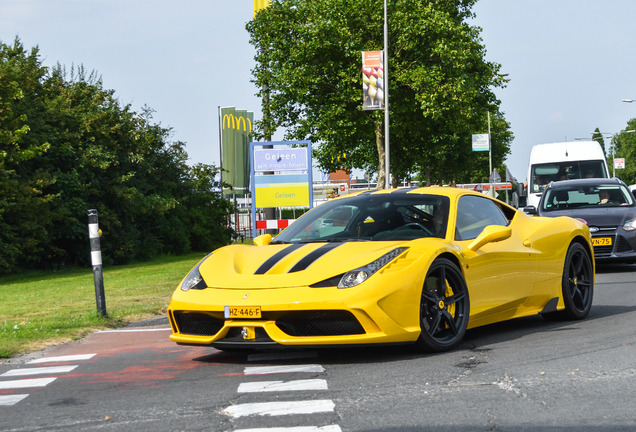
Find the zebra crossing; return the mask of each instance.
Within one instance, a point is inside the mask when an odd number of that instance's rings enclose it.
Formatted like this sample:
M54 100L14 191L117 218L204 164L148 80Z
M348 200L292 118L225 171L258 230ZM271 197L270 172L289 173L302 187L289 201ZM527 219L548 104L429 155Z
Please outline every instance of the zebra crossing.
M334 413L335 405L331 399L312 399L310 400L276 401L269 401L235 404L226 408L224 413L235 419L262 416L277 416L324 413ZM278 392L311 391L324 391L329 390L326 379L312 378L310 379L299 379L264 381L251 381L239 383L237 391L240 394L249 393L253 394L257 393L270 394ZM302 364L300 365L282 365L245 367L243 375L247 377L254 377L270 375L291 374L301 374L306 373L315 374L324 373L324 368L319 364ZM264 428L237 429L233 432L341 432L341 428L337 425L325 425L321 426L307 426Z
M45 387L57 379L55 375L59 375L71 372L80 365L75 364L71 365L56 365L60 363L73 362L89 360L97 354L89 354L49 357L45 357L29 361L25 365L44 365L40 366L12 369L0 375L0 391L20 391L24 389L29 389ZM11 406L16 404L28 397L30 393L10 393L8 394L0 394L0 406ZM46 377L32 378L38 375L46 375ZM57 363L54 366L45 366L52 363Z
M327 380L319 376L326 371L320 364L295 364L291 365L249 366L243 368L243 378L235 391L240 395L249 395L252 399L256 397L256 402L231 404L222 412L234 419L242 419L243 423L264 416L276 417L312 414L313 424L322 412L326 415L335 413L335 403L329 398L306 399L300 398L282 401L278 400L283 391L286 395L302 392L316 392L320 394L329 390ZM0 407L16 405L31 395L29 390L46 387L62 375L67 374L78 368L81 362L92 359L96 354L83 354L70 356L45 357L32 360L19 367L0 374ZM291 427L268 427L235 429L234 432L343 432L338 424L323 424ZM326 423L333 422L331 415Z

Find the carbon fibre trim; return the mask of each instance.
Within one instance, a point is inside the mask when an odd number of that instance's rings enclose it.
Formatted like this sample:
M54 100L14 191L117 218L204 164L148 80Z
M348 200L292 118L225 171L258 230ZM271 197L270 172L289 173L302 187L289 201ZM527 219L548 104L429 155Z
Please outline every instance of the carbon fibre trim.
M275 254L268 259L258 268L254 274L264 274L268 271L277 263L286 256L297 249L303 246L303 244L295 243L297 244L292 244L280 251Z
M409 188L401 188L390 193L391 195L400 194L405 194L413 190L417 189L417 187L411 187Z
M335 248L339 246L344 243L328 243L315 250L310 253L303 258L290 269L289 273L291 273L304 270L310 266L314 262L322 256Z

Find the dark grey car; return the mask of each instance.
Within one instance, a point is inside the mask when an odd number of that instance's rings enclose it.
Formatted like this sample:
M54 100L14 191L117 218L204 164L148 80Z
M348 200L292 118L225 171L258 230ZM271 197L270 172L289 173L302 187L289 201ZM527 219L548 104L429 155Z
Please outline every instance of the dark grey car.
M538 208L530 207L524 208L524 212L535 215L549 217L567 216L584 220L587 224L590 230L594 247L594 254L596 262L623 262L636 263L636 206L634 196L623 182L618 179L606 179L596 178L559 181L550 183L543 192Z

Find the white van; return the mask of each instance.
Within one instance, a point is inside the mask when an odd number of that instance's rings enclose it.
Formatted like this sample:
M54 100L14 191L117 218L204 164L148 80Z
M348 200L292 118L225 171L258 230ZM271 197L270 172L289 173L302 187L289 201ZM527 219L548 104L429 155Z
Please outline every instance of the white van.
M541 196L546 185L553 181L583 178L609 178L609 172L605 155L599 143L595 141L573 141L567 142L540 144L533 146L530 157L527 180L527 206L537 207Z

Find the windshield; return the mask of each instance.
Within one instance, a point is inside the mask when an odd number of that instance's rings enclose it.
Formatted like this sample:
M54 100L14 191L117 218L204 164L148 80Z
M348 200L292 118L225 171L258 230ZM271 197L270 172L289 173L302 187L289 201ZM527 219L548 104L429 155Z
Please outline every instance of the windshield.
M541 192L545 189L546 185L553 181L567 180L585 178L608 178L603 160L586 160L584 161L572 161L553 163L537 164L532 166L529 190L532 192Z
M274 243L320 242L327 241L353 241L409 240L425 237L445 237L449 206L449 197L433 195L399 193L385 194L370 194L364 193L354 197L329 201L314 208L297 220L274 239Z
M542 210L547 212L567 209L586 208L592 208L630 206L634 204L632 196L625 186L614 184L602 184L574 187L547 188L543 199Z

